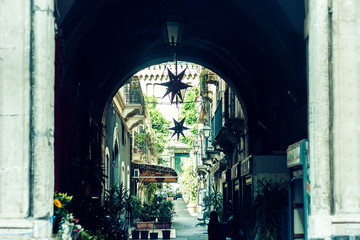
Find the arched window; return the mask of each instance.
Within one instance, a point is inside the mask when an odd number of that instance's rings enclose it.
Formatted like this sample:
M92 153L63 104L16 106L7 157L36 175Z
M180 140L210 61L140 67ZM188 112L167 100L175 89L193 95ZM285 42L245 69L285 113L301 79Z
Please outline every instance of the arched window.
M109 149L110 148L106 147L105 152L104 161L105 169L105 173L107 177L105 180L105 189L109 189L110 185L110 177L111 179L110 172L111 167L110 160L110 154Z
M125 179L126 175L125 168L125 164L122 160L121 167L121 177L122 175L121 179L122 177L122 183L125 188L126 186L126 177Z
M130 187L130 168L128 164L127 169L127 188L129 191Z
M120 167L119 160L120 162L119 148L119 144L117 140L115 143L114 151L114 155L112 164L112 168L114 173L113 176L114 176L111 182L111 184L114 184L119 185L120 177Z

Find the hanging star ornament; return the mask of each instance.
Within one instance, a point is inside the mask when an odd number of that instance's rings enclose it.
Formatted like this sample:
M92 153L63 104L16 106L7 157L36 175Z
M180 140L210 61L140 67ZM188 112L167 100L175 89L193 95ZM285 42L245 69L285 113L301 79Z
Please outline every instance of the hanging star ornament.
M179 140L179 136L180 134L184 137L185 137L183 133L184 130L188 130L189 128L183 126L185 119L185 118L183 119L182 120L178 122L174 119L173 118L174 124L175 126L171 128L169 128L169 130L173 130L174 132L172 136L171 135L171 139L176 133L177 135L177 140Z
M171 102L172 104L173 102L175 97L178 96L176 99L176 103L178 103L178 98L182 101L181 102L183 101L181 90L182 90L192 86L182 82L182 79L184 76L186 68L178 75L174 75L168 68L168 73L170 80L169 82L161 83L158 85L166 86L167 88L167 90L163 98L169 94L171 93L171 98L170 96Z

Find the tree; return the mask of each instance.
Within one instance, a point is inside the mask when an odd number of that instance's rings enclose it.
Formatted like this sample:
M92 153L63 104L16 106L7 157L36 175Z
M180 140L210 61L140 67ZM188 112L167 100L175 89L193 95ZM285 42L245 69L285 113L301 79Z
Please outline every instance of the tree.
M190 134L180 140L182 142L188 144L190 149L192 148L194 136L197 135L198 131L198 115L196 106L196 102L197 98L199 95L199 89L196 87L192 87L186 94L183 105L181 107L181 111L180 113L183 118L185 118L185 124L189 127L191 127Z
M180 180L182 184L185 188L187 192L186 197L186 201L189 203L195 203L197 202L198 192L199 184L198 186L197 175L195 171L194 170L194 166L192 162L191 164L185 165L183 167L183 175L182 175Z
M156 108L157 104L157 100L155 96L150 97L146 96L146 100L148 104L147 106L151 121L152 125L152 128L154 135L159 137L158 141L159 139L160 141L165 143L170 133L169 129L170 125L170 121L167 121L160 111Z
M160 111L156 108L157 104L157 100L155 96L150 97L146 96L145 96L150 117L152 126L152 132L151 136L150 133L147 138L150 143L150 149L155 156L158 157L158 163L160 164L164 162L164 160L158 156L164 151L170 132L169 129L170 125L170 121L167 121Z

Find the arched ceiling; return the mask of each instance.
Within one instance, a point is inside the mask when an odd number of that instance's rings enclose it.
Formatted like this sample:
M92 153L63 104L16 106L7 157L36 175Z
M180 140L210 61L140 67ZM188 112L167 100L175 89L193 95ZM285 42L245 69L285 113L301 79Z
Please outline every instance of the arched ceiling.
M163 40L161 26L168 20L180 20L185 23L181 45L177 49L178 60L194 62L209 68L224 78L241 96L250 118L256 119L264 108L271 108L287 98L287 91L303 96L306 91L304 42L302 30L302 23L304 18L303 1L299 0L289 2L278 0L224 0L220 1L162 0L153 1L133 0L63 0L58 3L61 17L58 22L65 45L63 51L66 57L65 66L66 78L71 82L81 86L82 103L90 114L99 120L106 103L126 80L139 70L151 65L172 60L172 53Z

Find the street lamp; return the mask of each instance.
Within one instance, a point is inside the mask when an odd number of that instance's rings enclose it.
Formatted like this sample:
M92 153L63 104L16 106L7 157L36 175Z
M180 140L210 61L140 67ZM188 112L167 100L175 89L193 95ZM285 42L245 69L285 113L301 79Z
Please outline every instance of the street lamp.
M200 146L198 143L197 139L196 138L193 146L196 157L196 167L198 164L198 153Z
M202 129L202 131L204 135L204 136L206 139L206 140L210 137L211 129L208 125L205 125Z
M205 125L201 130L205 139L205 159L207 159L208 144L208 140L210 136L211 132L211 128L207 125ZM210 172L211 174L211 165L209 164L205 164L203 165L207 165L208 171L207 170L208 174L208 188L207 193L208 191L208 197L210 198L211 193L211 189L210 185L211 179Z
M184 27L184 23L183 22L171 21L167 21L162 27L163 36L165 43L169 44L171 47L175 47L180 44Z

